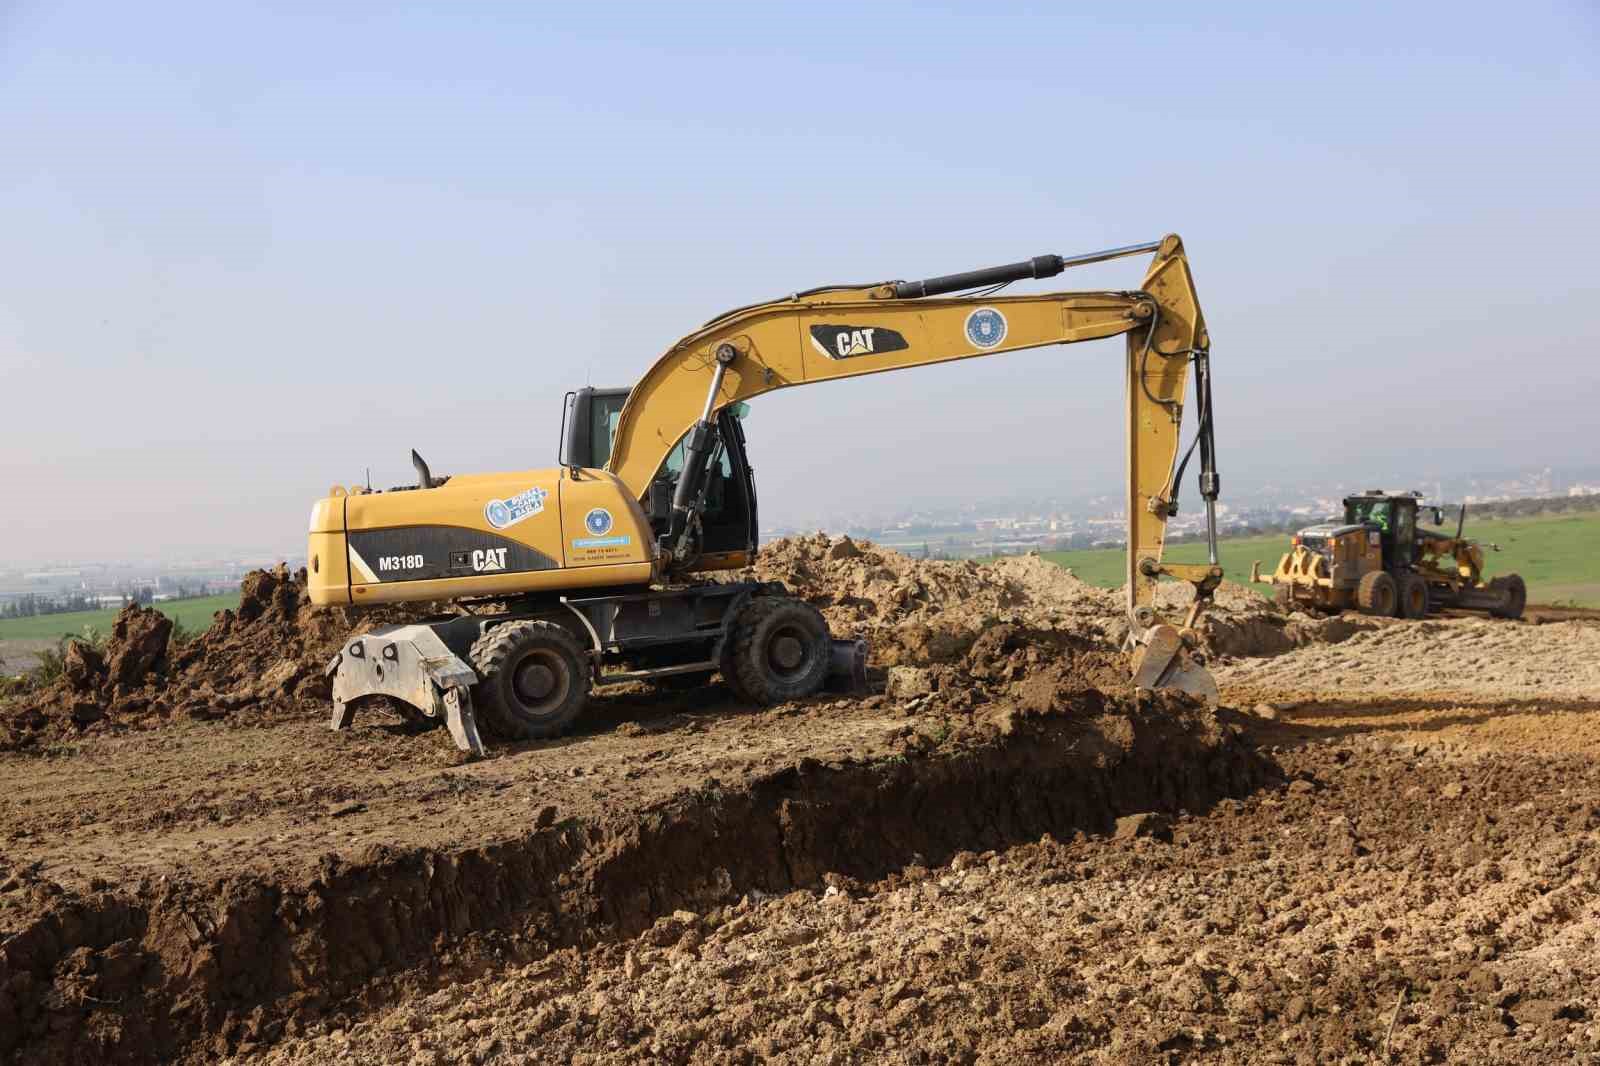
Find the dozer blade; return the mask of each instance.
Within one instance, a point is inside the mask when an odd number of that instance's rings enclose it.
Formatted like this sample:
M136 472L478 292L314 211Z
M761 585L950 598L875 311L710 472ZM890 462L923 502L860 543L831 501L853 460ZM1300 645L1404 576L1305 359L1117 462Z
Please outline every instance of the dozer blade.
M1177 689L1204 700L1214 707L1220 700L1220 693L1214 678L1206 667L1194 661L1174 626L1162 624L1150 628L1139 641L1133 653L1133 682L1136 687L1152 689Z

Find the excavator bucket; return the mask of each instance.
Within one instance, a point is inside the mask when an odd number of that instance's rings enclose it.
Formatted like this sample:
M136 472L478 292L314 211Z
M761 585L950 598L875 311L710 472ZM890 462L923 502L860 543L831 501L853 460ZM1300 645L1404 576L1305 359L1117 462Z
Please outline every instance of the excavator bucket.
M1214 707L1220 701L1220 694L1214 678L1204 665L1196 661L1192 652L1186 648L1178 630L1171 625L1161 624L1148 629L1133 651L1133 683L1138 688L1179 690L1204 700Z

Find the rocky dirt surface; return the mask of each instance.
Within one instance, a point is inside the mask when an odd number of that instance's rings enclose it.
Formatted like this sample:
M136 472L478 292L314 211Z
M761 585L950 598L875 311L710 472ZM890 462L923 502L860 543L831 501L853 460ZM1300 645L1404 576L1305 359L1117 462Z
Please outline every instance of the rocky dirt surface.
M1271 692L1302 692L1326 696L1388 696L1410 698L1419 694L1498 699L1526 696L1542 700L1595 698L1600 692L1600 620L1568 620L1539 625L1509 623L1480 617L1463 617L1417 622L1392 622L1352 635L1337 647L1308 646L1273 658L1258 658L1235 663L1219 672L1219 681L1237 692L1255 688Z
M42 690L7 701L0 709L0 751L34 749L56 741L142 729L162 728L174 720L224 718L247 708L250 721L274 712L301 710L307 704L325 700L330 690L322 671L345 635L426 613L402 608L313 610L306 593L304 571L292 574L281 568L250 573L243 582L239 608L218 612L212 625L192 641L174 646L170 619L152 608L130 605L119 613L103 648L76 641L68 645L61 679Z
M737 705L719 683L676 694L624 687L596 699L576 734L464 761L442 736L369 712L348 733L329 733L321 667L347 630L392 617L310 613L296 574L253 574L238 611L183 648L166 647L157 620L130 611L100 655L79 655L62 683L0 708L0 1061L1053 1062L1598 1061L1595 935L1600 932L1600 700L1592 620L1521 625L1468 618L1418 624L1284 616L1245 589L1226 585L1206 634L1225 697L1221 711L1127 691L1119 599L1033 557L992 565L920 562L842 538L810 537L776 544L755 571L817 602L836 629L874 642L876 691L755 710Z
M839 877L804 891L663 916L639 936L589 951L568 950L455 987L423 992L352 1023L325 1023L250 1060L286 1065L331 1061L454 1062L1146 1062L1297 1063L1354 1062L1566 1063L1600 1059L1600 774L1591 760L1553 760L1530 768L1520 759L1369 737L1329 741L1286 732L1257 738L1292 742L1280 759L1288 779L1202 814L1125 818L1110 837L1051 838L999 852L962 853L934 869L914 864L870 884Z

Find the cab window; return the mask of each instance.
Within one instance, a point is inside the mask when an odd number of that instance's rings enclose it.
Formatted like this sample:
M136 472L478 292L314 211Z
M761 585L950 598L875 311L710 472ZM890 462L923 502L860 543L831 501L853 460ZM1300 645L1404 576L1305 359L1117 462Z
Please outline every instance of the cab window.
M1414 536L1414 524L1415 514L1413 509L1409 507L1399 508L1396 518L1396 532L1398 544L1409 544Z
M591 399L590 440L590 453L592 466L598 468L603 467L608 463L616 430L622 409L628 397L624 396L596 396Z

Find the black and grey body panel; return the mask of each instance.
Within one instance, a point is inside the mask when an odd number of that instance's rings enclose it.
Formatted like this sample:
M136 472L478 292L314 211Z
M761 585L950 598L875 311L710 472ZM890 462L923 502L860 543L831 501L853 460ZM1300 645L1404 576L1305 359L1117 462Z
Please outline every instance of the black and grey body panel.
M415 525L350 531L345 535L352 568L366 581L382 583L464 577L488 573L512 573L559 569L562 562L528 545L489 531L442 525Z

